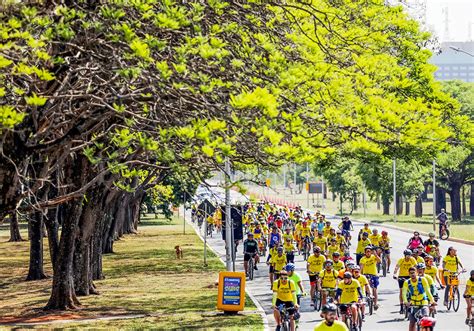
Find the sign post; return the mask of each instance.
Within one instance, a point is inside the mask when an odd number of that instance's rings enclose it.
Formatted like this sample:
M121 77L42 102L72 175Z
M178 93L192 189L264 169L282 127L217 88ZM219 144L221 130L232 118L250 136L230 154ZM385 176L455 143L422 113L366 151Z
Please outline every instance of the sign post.
M226 312L234 312L243 311L245 306L245 284L246 278L244 272L220 272L219 275L218 292L217 305L217 309Z

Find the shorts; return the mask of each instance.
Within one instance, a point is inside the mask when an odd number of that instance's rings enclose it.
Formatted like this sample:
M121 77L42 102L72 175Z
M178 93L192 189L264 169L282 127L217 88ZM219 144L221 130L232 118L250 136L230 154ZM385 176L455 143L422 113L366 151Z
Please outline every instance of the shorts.
M269 269L269 273L274 273L274 267L270 265Z
M342 229L342 231L341 231L343 236L350 236L350 231L348 230Z
M391 254L390 253L390 249L383 249L384 253L387 255Z
M295 310L293 301L282 301L279 299L277 299L275 305L277 307L279 307L281 305L285 305L285 306L287 309L290 316L294 314Z
M347 310L356 302L353 302L349 304L339 304L339 309L342 315L343 314L347 314Z
M286 255L288 263L294 263L294 253L286 253Z
M415 323L416 323L416 321L415 314L420 310L421 310L421 314L423 317L427 317L429 314L429 310L427 306L412 306L409 313L409 318L410 322Z
M281 270L274 270L273 273L274 273L273 280L277 280L279 279Z
M369 275L367 274L365 275L369 281L369 284L371 288L378 288L379 284L380 284L379 280L379 276L373 275Z
M401 277L398 277L398 281L399 289L402 289L403 287L404 282L408 279L409 279L409 276L405 276Z
M310 285L316 285L317 281L319 277L319 275L317 274L313 275L309 275L309 276Z
M255 256L256 253L245 253L244 256L244 261L248 262L250 260L251 256Z

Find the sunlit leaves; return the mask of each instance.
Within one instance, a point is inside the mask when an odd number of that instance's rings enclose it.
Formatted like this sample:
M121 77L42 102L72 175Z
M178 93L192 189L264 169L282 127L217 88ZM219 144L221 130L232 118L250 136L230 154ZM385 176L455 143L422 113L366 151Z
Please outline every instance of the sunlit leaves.
M278 116L278 108L277 110L278 103L276 97L267 90L269 89L257 87L256 89L251 92L244 92L238 95L234 96L230 96L231 99L230 104L235 108L240 109L249 108L247 109L255 108L259 108L263 110L268 116L273 117Z

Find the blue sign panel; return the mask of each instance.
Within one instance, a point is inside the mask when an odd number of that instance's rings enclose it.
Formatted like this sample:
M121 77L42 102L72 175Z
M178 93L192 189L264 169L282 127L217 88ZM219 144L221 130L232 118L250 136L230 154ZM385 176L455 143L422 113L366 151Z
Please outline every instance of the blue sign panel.
M231 277L224 277L223 299L222 302L225 305L240 305L241 285L241 278Z

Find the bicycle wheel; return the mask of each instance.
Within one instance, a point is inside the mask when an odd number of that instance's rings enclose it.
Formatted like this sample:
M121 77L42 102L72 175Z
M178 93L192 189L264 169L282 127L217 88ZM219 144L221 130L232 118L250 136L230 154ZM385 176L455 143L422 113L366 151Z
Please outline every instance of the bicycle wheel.
M408 319L409 315L408 317L409 313L409 310L407 306L404 306L404 319Z
M362 330L362 314L359 308L358 310L358 326L359 330L358 331Z
M253 280L254 274L254 264L253 257L251 257L250 261L249 259L248 268L249 280Z
M451 310L452 305L453 301L454 291L453 293L452 288L451 286L450 292L448 296L448 302L447 307L448 311Z
M453 305L453 309L456 313L458 311L460 303L460 295L458 287L456 286L453 290L453 301L452 299Z
M320 292L316 289L314 295L313 303L314 305L314 310L319 311L320 304L321 300L320 296Z
M289 320L285 320L282 325L282 330L284 331L288 331L292 330L290 328L290 322Z
M385 256L384 254L382 261L382 271L383 277L386 277L387 273L387 261Z
M367 302L368 300L369 311L369 315L373 315L373 313L374 303L372 298L368 298Z
M440 232L440 239L443 240L447 240L449 237L450 233L448 229L445 229L444 232Z

